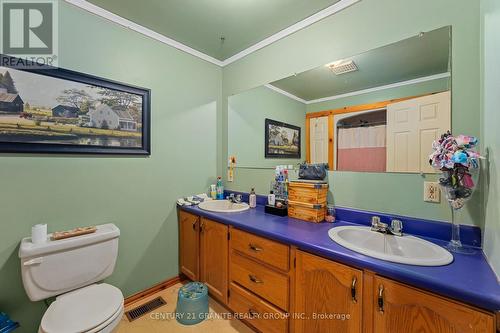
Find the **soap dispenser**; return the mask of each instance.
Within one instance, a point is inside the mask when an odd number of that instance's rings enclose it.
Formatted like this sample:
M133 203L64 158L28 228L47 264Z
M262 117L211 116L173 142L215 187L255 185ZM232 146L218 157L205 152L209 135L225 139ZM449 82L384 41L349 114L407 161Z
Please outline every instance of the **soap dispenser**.
M256 194L254 188L252 188L249 197L249 207L251 208L255 208L256 206Z

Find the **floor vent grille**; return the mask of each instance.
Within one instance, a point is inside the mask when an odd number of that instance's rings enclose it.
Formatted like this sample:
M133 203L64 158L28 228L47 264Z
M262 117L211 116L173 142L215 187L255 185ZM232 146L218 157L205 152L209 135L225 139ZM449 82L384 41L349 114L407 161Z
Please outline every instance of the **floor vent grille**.
M157 297L148 302L128 311L125 313L127 317L130 322L137 319L150 312L166 304L166 301L161 297Z

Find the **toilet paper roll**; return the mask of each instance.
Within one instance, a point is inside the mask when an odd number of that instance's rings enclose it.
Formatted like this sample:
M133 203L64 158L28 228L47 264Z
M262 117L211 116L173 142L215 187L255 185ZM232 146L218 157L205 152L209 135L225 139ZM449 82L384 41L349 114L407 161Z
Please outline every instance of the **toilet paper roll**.
M32 225L32 230L31 239L33 244L38 244L45 243L47 240L47 224L38 224L33 226Z

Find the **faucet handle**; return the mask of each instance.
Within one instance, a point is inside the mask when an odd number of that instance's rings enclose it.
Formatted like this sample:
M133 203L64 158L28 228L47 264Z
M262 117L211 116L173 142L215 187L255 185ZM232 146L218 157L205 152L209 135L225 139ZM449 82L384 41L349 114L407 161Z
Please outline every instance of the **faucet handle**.
M372 226L376 226L380 224L380 217L378 216L372 216L371 220L371 224Z
M403 225L402 221L397 219L393 219L391 222L391 228L392 232L398 234L402 234L403 229Z

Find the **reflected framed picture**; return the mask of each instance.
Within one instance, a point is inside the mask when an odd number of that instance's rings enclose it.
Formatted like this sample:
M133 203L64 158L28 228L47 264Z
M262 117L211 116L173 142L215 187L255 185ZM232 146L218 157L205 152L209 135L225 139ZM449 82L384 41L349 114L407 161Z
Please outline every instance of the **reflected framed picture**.
M16 58L0 54L0 152L15 153L115 154L136 155L150 155L150 90L139 87L64 69L38 65L20 67L16 65Z
M294 158L301 159L301 128L297 126L273 120L269 119L265 119L265 158Z

